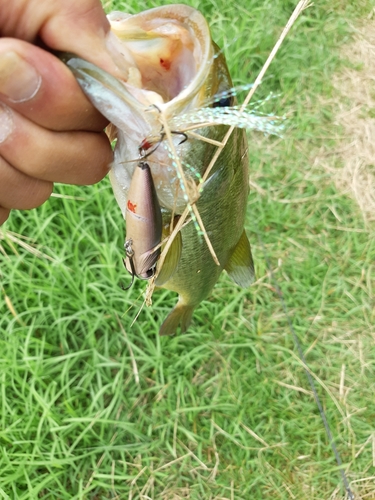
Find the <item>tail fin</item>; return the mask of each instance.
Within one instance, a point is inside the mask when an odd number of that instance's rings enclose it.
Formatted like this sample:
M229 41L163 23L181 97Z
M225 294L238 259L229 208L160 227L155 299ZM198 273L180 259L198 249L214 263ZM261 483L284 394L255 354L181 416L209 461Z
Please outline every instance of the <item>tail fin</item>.
M184 303L180 299L177 304L172 310L164 321L160 328L159 333L161 336L168 335L172 335L176 333L178 327L181 326L181 333L185 332L189 326L191 322L193 311L196 305L188 305Z

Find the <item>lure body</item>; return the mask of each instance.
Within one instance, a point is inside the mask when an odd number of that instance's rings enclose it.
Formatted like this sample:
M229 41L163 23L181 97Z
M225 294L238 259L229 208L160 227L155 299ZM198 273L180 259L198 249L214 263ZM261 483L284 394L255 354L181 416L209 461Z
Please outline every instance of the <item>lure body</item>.
M139 166L134 167L134 160L146 138L161 138L161 114L174 132L182 131L190 125L178 118L208 105L216 112L218 107L228 104L226 99L215 100L215 96L221 95L233 87L224 57L212 40L207 23L198 11L186 5L168 5L143 12L133 16L116 12L109 15L112 28L112 45L123 54L127 74L124 81L117 80L99 68L78 58L73 58L67 62L85 92L93 103L113 124L117 140L114 163L110 173L110 177L115 196L127 223L127 239L141 248L135 252L145 256L159 237L159 224L155 235L150 223L146 224L152 233L146 238L132 226L134 212L128 207L134 205L133 182L138 204L145 191L133 177L141 174ZM173 227L172 219L182 214L188 203L187 185L198 194L196 206L220 264L215 263L202 235L193 222L186 224L178 234L177 243L171 248L155 284L179 293L178 303L161 326L160 334L174 334L180 325L182 332L188 328L194 308L208 296L224 268L239 286L248 287L254 279L254 270L250 247L244 228L248 190L248 149L245 131L236 127L203 185L201 180L216 151L216 146L191 136L182 145L179 133L172 136L174 147L181 162L186 181L184 185L176 168L176 159L164 140L147 159L155 186L158 201L162 211L163 227ZM228 129L226 125L201 126L195 131L206 138L215 141L222 141ZM144 278L149 271L149 261L136 261L135 272ZM152 194L153 206L151 219L155 219L156 205ZM157 256L153 251L151 262ZM162 278L164 268L169 270ZM145 192L153 191L148 187Z
M161 211L150 168L147 162L140 161L134 171L128 193L125 218L126 222L126 231L125 250L126 254L125 265L130 274L134 275L141 279L148 279L153 276L156 262L160 254L160 246L162 231L162 218Z

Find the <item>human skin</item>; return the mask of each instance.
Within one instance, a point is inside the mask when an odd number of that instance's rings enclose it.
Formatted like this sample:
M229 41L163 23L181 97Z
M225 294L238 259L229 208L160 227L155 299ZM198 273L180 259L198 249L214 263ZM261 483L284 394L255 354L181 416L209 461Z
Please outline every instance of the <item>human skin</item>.
M106 120L85 97L69 69L50 52L55 51L72 52L100 66L116 76L121 76L121 72L107 49L106 36L110 28L99 0L0 0L0 225L8 218L11 209L30 209L38 206L48 199L53 189L53 182L77 184L93 184L102 179L107 173L112 157L111 147L103 129L107 124Z

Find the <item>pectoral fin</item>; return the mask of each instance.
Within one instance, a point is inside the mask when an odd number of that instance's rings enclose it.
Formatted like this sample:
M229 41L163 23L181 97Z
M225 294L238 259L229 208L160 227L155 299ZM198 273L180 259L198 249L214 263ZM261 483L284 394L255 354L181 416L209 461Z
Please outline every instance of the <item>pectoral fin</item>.
M251 285L255 278L254 264L253 261L250 244L245 231L244 230L225 268L225 269L233 281L238 285L245 288Z
M181 232L178 232L171 245L165 258L164 263L156 279L155 284L160 287L168 281L172 277L176 270L181 257L182 247L182 241Z

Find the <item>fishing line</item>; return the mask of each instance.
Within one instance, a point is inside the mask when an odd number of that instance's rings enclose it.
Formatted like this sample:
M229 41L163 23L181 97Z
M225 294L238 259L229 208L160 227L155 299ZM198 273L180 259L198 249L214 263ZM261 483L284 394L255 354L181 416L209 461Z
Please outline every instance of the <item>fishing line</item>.
M340 454L338 450L325 413L312 376L304 355L301 343L294 328L282 291L274 275L266 249L259 232L257 230L258 240L263 252L270 277L282 306L294 343L296 347L306 375L308 380L320 413L331 448L333 452L340 471L341 478L349 500L355 500L355 497L351 489L345 472L343 468L343 463Z

